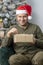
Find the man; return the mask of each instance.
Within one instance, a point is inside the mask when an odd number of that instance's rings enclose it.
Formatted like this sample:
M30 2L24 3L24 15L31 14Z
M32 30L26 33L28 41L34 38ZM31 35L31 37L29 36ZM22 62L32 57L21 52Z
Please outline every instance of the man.
M29 5L23 5L19 6L16 10L16 19L17 23L8 30L4 40L3 41L2 47L3 46L7 46L5 47L9 46L8 47L11 45L13 45L13 46L15 53L14 55L10 56L8 61L10 65L31 65L29 64L34 65L43 65L43 42L42 33L40 29L37 25L32 24L28 22L29 20L30 18L31 20L32 7ZM24 42L20 43L14 43L13 40L13 36L16 34L33 34L36 39L34 43L22 43Z

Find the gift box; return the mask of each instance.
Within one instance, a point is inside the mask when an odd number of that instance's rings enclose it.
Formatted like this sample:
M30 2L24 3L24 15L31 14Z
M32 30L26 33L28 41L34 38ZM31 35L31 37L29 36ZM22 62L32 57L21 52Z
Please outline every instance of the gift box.
M23 42L35 43L34 42L34 35L32 34L15 34L14 37L14 43Z

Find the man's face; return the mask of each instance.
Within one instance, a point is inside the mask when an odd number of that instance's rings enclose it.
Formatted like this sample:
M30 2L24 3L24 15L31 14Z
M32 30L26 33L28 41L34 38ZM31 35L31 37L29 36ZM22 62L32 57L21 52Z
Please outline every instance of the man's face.
M16 17L18 23L22 26L26 25L26 24L28 21L28 15L26 14L18 14Z

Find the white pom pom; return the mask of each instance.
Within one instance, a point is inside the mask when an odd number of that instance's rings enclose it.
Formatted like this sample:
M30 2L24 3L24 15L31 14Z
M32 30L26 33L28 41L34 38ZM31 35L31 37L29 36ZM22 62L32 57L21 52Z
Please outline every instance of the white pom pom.
M31 20L32 18L32 16L28 16L28 19Z

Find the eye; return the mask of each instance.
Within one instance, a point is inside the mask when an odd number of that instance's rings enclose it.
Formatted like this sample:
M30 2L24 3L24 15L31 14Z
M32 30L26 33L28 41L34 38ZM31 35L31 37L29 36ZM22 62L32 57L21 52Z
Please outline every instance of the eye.
M23 16L26 17L28 16Z
M19 16L20 18L22 17L20 16Z

